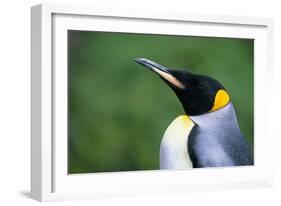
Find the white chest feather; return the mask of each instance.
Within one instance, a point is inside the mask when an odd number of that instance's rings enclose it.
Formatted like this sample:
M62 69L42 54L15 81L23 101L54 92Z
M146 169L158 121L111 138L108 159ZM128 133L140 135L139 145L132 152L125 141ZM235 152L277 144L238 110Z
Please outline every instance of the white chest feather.
M163 137L160 148L160 169L187 169L193 167L188 152L188 148L187 146L189 133L190 133L194 125L194 124L187 115L183 115L176 118L169 126L165 132Z

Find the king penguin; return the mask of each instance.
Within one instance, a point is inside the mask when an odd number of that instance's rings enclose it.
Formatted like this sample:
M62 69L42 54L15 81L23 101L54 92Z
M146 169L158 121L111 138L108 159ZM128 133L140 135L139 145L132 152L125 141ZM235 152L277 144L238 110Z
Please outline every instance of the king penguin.
M150 60L143 58L135 58L134 60L155 73L161 77L174 92L182 104L185 114L177 117L167 128L163 136L160 147L160 169L187 169L194 168L217 167L234 166L253 165L253 159L251 149L241 131L238 124L234 107L231 101L229 94L220 82L208 76L196 74L183 70L172 70Z

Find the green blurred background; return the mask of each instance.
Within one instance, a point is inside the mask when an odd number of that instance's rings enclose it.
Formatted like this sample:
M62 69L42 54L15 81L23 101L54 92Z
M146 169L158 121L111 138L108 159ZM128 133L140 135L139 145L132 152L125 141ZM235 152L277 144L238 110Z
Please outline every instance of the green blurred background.
M68 173L83 173L113 171L144 170L159 169L159 147L163 133L173 119L184 112L178 100L170 88L156 75L133 61L134 57L144 57L157 62L169 68L188 69L195 73L208 75L220 81L228 90L231 95L237 114L240 127L252 147L253 143L253 57L254 41L249 39L212 38L202 37L176 36L97 32L68 30L68 72L69 78L68 121Z

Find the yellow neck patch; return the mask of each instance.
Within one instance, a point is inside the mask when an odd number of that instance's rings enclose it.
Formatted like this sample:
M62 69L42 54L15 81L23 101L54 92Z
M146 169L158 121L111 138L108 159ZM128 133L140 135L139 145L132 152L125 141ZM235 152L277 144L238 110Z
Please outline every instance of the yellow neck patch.
M194 124L190 118L188 118L190 117L186 115L182 115L178 117L177 120L179 122L183 125L184 125L185 128L189 128L193 126Z
M210 112L215 111L223 107L229 103L230 99L229 95L228 94L225 90L218 90L218 92L216 94L213 107L212 108L210 111Z

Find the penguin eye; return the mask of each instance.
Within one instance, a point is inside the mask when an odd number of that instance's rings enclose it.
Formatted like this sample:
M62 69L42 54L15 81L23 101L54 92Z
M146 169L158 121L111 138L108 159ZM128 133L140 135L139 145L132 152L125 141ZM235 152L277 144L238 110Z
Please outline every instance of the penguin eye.
M197 86L196 84L196 89L205 89L205 86L204 86L200 84L198 84Z

